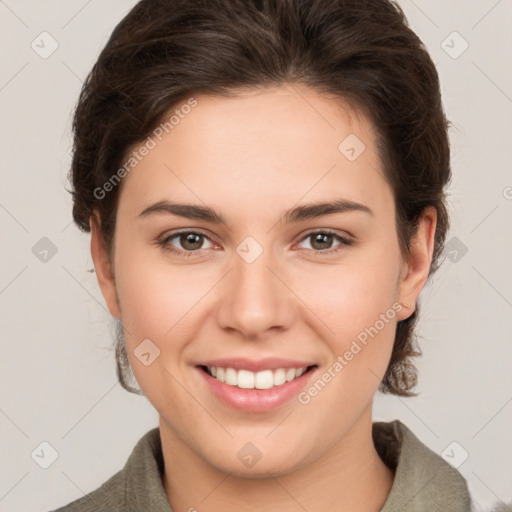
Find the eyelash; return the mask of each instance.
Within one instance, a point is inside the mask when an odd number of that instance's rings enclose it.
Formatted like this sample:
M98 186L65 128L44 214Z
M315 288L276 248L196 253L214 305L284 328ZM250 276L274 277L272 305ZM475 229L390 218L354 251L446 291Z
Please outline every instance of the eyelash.
M183 234L196 234L202 236L213 243L210 239L207 234L199 230L183 230L172 234L156 242L163 250L175 254L189 258L189 257L193 257L203 249L199 249L194 251L186 251L177 249L170 245L169 241ZM349 246L353 245L354 241L339 235L335 231L328 229L323 229L309 232L298 241L301 242L314 235L319 234L324 234L331 235L340 242L340 245L329 249L321 250L307 249L322 255L330 255L338 252Z

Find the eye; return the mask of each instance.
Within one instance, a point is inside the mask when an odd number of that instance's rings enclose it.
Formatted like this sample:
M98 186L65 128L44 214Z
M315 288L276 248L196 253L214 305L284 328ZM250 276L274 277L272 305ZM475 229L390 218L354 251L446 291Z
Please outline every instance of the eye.
M307 248L319 253L333 253L343 249L344 247L352 245L354 241L340 235L335 232L325 229L327 230L320 230L308 233L306 236L301 239L301 242L311 240ZM333 243L337 241L339 243L333 247Z
M209 239L206 234L198 231L182 231L168 236L157 242L164 250L182 255L186 255L188 257L193 256L193 253L205 249L213 247L212 243ZM181 247L175 248L177 247L170 242L176 240ZM205 239L212 245L205 247L203 246Z
M193 257L198 255L202 250L215 247L214 245L206 234L200 231L187 230L171 234L157 241L157 245L161 246L163 250L179 255L187 257ZM353 240L344 237L331 230L326 229L311 232L304 236L299 243L310 240L308 249L320 254L331 254L339 251L348 246L354 244ZM203 246L206 240L209 245ZM332 244L338 242L336 246Z

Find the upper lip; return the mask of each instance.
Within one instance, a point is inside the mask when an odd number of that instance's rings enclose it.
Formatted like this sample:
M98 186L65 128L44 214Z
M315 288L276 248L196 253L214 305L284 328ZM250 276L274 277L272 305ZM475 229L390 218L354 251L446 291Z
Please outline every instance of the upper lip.
M266 358L258 360L252 360L244 358L223 358L221 359L209 360L201 362L196 366L202 366L228 368L232 368L236 370L246 370L254 372L257 372L265 370L273 370L281 368L287 369L290 368L306 368L315 364L311 362L279 358Z

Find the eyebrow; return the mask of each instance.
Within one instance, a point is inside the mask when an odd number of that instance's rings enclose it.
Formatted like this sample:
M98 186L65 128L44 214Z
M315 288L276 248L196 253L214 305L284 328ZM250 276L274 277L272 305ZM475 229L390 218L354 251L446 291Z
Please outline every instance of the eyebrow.
M312 203L298 206L288 210L283 215L283 221L287 224L294 223L327 215L357 211L365 212L370 215L374 215L373 211L366 205L343 199L326 202ZM144 209L138 216L143 218L153 214L170 214L190 219L201 220L217 224L227 225L226 221L222 214L209 207L182 203L176 203L168 201L159 201Z

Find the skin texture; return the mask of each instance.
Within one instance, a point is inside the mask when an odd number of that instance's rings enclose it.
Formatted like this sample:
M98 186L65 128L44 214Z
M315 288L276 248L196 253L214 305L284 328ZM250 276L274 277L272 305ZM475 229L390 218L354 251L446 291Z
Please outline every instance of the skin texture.
M101 290L112 316L122 319L130 362L139 385L158 412L166 468L164 483L173 510L245 511L332 510L335 502L337 511L377 511L384 504L394 477L378 456L371 439L371 402L389 362L397 322L411 315L431 265L436 219L436 209L426 208L407 260L400 254L395 223L395 207L391 189L384 180L371 125L367 119L339 101L313 91L289 85L241 92L235 97L197 95L197 106L164 137L123 181L119 204L112 266L101 243L98 219L91 216L91 249ZM355 338L397 302L413 306L401 309L307 406L294 399L269 412L252 413L234 410L212 395L195 365L204 360L225 357L265 358L278 357L311 361L319 366L304 385L305 390L347 350ZM289 224L282 222L283 212L300 204L344 198L368 206L374 214L357 211L333 214ZM144 209L161 199L212 207L225 217L227 226L163 213L139 217ZM178 229L199 229L207 235L191 258L166 251L155 243ZM354 133L367 147L353 163L338 150L340 142ZM133 354L143 339L149 339L160 349L160 357L146 367ZM249 265L235 250L247 236L254 237L264 252ZM320 247L308 233L328 228L355 242L345 247L336 239ZM236 454L249 441L263 454L251 469L242 464ZM177 236L167 244L185 251ZM341 250L323 256L322 247Z

